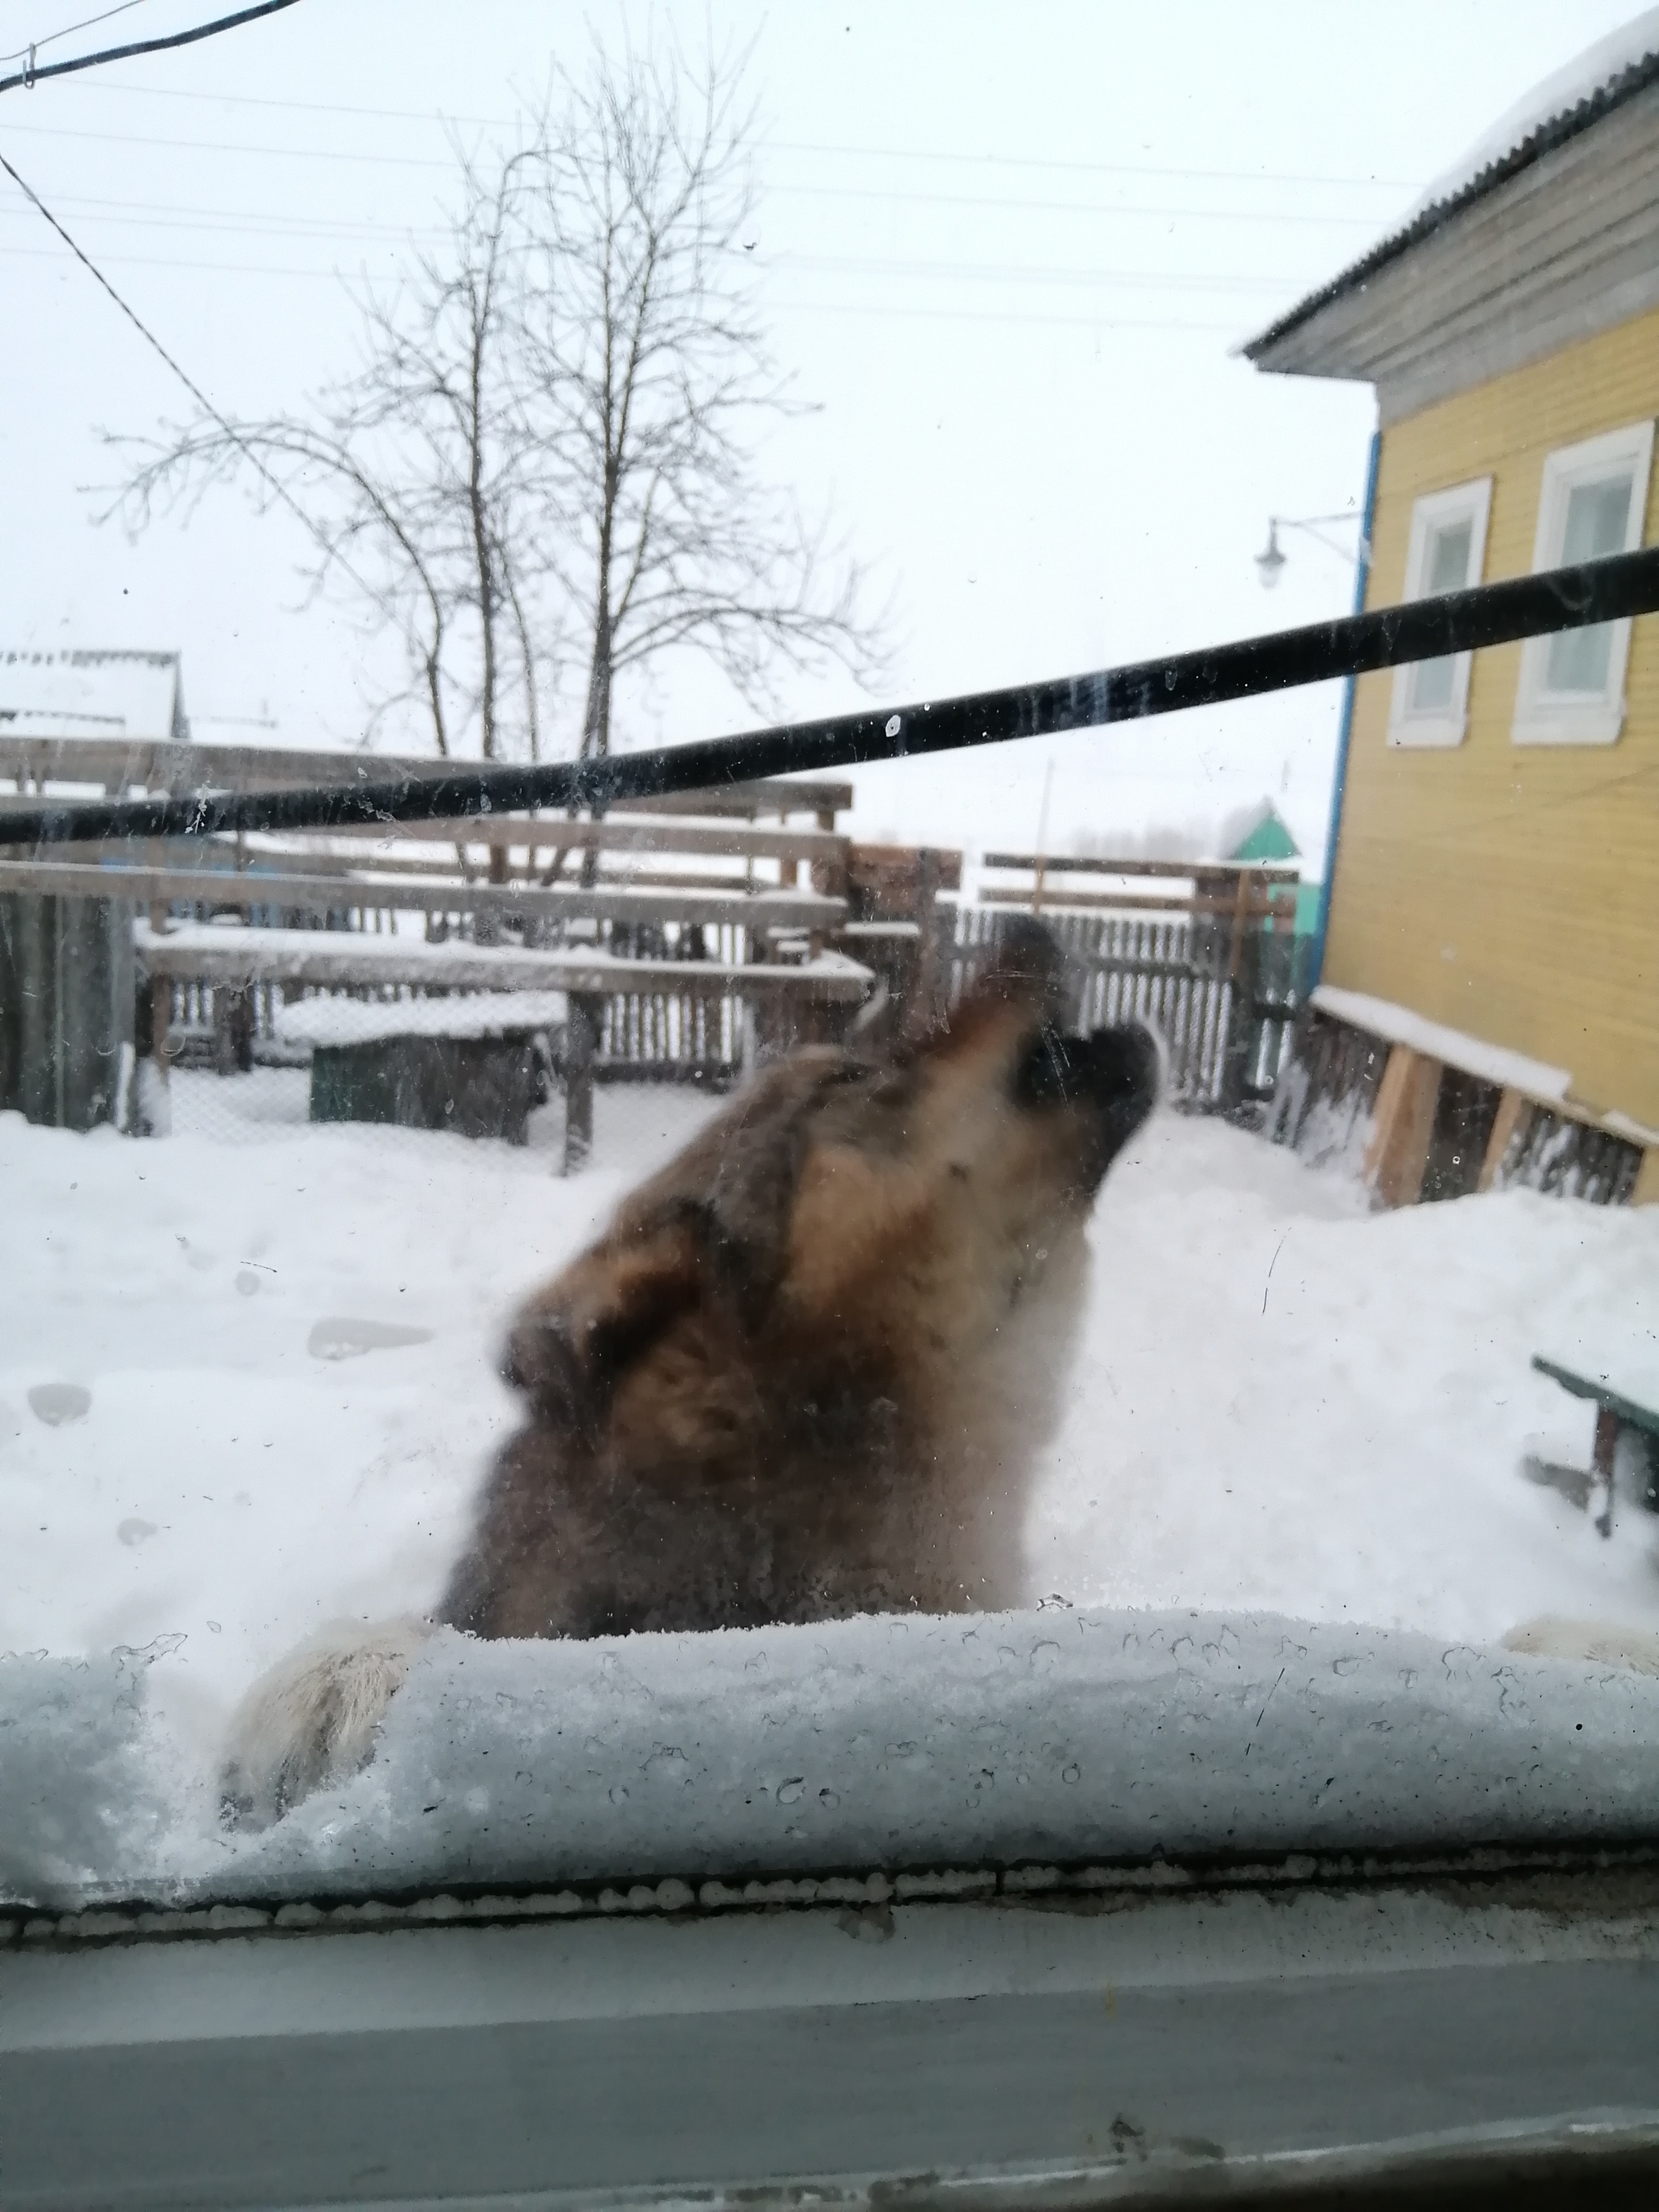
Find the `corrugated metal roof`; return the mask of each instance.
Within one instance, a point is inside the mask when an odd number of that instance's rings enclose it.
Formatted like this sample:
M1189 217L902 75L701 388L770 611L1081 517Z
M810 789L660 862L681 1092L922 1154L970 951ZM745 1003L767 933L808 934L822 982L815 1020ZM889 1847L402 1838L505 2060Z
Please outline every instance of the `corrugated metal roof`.
M1554 73L1497 122L1458 162L1430 185L1402 224L1351 265L1237 349L1252 361L1335 301L1347 295L1472 204L1659 81L1659 7L1653 7L1589 48L1565 69Z

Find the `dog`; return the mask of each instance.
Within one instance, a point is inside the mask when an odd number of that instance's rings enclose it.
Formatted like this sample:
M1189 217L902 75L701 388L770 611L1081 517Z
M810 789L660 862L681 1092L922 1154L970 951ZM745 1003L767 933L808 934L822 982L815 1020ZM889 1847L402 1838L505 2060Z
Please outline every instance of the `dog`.
M949 1613L1009 1607L1023 1596L1021 1540L1034 1464L1057 1424L1085 1286L1088 1218L1109 1165L1154 1109L1162 1083L1160 1045L1139 1024L1081 1035L1067 1027L1064 962L1042 926L1017 919L955 1012L921 1040L878 1057L834 1047L806 1048L763 1071L674 1161L628 1197L599 1240L526 1303L510 1330L503 1370L525 1399L527 1418L489 1474L435 1620L483 1638L568 1638L814 1622L875 1612ZM431 1625L409 1621L314 1638L255 1686L234 1722L222 1794L230 1820L264 1826L323 1782L340 1781L371 1757L376 1729Z

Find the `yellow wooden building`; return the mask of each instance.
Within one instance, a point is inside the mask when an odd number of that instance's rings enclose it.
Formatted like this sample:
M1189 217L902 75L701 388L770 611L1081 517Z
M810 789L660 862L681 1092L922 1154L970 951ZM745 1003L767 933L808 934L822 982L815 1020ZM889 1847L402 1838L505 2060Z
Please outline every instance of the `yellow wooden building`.
M1323 1060L1367 1088L1372 1174L1388 1199L1449 1194L1518 1175L1605 1197L1659 1198L1659 617L1362 677L1345 714L1317 1009L1370 1048L1357 1053L1327 1036ZM1373 607L1631 549L1659 538L1659 476L1650 465L1659 401L1659 8L1588 54L1501 123L1397 234L1243 349L1265 371L1369 380L1378 395L1364 603Z

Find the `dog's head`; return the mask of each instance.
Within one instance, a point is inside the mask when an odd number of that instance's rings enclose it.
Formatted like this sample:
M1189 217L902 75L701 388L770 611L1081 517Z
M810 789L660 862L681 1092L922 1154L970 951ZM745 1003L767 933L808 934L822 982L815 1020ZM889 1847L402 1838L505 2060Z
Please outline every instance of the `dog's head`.
M838 1048L805 1049L763 1073L676 1160L625 1200L606 1236L528 1304L512 1334L505 1370L546 1424L596 1437L624 1386L630 1401L666 1388L669 1362L696 1358L798 1376L817 1366L901 1391L909 1373L926 1370L934 1382L990 1355L1023 1295L1079 1252L1089 1208L1114 1158L1151 1113L1160 1090L1159 1046L1140 1024L1082 1034L1066 1026L1063 962L1047 931L1023 921L1008 927L986 969L939 1029L890 1058L873 1062Z

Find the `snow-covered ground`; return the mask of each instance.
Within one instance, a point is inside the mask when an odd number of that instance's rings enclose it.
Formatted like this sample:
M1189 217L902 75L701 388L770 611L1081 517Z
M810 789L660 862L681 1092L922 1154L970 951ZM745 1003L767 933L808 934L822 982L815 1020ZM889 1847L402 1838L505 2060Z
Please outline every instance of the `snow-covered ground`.
M321 1621L416 1609L435 1599L476 1482L515 1409L492 1360L514 1301L591 1236L627 1183L687 1136L708 1107L672 1092L605 1095L593 1170L562 1181L550 1129L526 1150L403 1131L307 1127L301 1073L272 1069L240 1081L179 1078L176 1134L153 1143L50 1133L0 1115L8 1265L0 1281L0 1650L97 1653L180 1637L150 1685L186 1735L206 1745L252 1675ZM1654 1344L1659 1299L1659 1212L1597 1209L1520 1192L1374 1216L1355 1185L1223 1126L1163 1115L1115 1170L1098 1205L1086 1345L1029 1534L1032 1595L1114 1606L1252 1608L1488 1642L1544 1610L1659 1628L1656 1523L1627 1505L1605 1542L1584 1514L1519 1475L1524 1449L1584 1463L1590 1414L1528 1369L1534 1349L1588 1356Z

